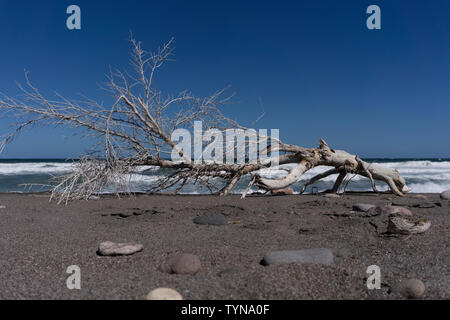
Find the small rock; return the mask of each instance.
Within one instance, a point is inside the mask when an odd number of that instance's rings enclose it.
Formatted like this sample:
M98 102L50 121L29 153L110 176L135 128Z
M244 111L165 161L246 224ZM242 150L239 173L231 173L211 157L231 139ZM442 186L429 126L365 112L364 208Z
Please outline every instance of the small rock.
M197 273L201 267L201 263L199 259L196 255L184 253L180 253L170 256L160 267L160 271L171 274L188 274L192 275Z
M401 290L403 295L408 298L418 299L419 298L423 295L425 291L425 287L424 283L420 280L416 279L409 279L402 284L402 290Z
M2 205L0 205L0 209L6 209L6 206Z
M93 195L89 197L88 200L98 200L101 198L99 196L95 196Z
M404 215L408 216L412 216L412 212L408 209L403 207L397 206L379 206L371 208L367 211L367 212L371 214L388 214L386 215L395 214Z
M141 244L127 243L116 243L108 241L100 243L97 253L102 256L108 256L127 255L131 255L135 253L143 250L143 245Z
M332 251L328 249L324 248L316 248L314 249L301 250L293 251L273 251L266 254L263 259L262 264L264 265L268 265L286 263L307 263L318 264L331 265L334 259Z
M278 195L276 196L283 195L293 195L294 191L292 188L283 188L285 189L272 190L271 193L273 195Z
M353 206L352 210L355 211L362 212L366 212L373 208L377 206L370 204L358 203L354 205Z
M193 221L195 224L206 225L213 225L215 226L226 225L229 223L228 222L224 215L217 213L211 213L213 214L208 214L198 217L194 218Z
M329 198L340 198L340 196L336 194L330 193L328 193L324 195L324 197Z
M183 300L182 296L176 291L172 289L168 288L160 288L153 290L147 295L146 299L149 300Z
M448 200L450 200L450 190L447 190L443 192L440 195L441 199Z

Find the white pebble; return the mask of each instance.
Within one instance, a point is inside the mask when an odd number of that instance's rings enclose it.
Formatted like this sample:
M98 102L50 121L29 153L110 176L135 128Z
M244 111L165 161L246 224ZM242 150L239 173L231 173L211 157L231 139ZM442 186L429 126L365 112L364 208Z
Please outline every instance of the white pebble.
M403 285L403 291L404 295L408 298L412 298L416 299L421 297L424 293L425 291L425 287L424 283L420 280L416 279L408 279Z
M168 288L159 288L150 292L147 296L147 300L183 300L182 296L176 291L172 289Z

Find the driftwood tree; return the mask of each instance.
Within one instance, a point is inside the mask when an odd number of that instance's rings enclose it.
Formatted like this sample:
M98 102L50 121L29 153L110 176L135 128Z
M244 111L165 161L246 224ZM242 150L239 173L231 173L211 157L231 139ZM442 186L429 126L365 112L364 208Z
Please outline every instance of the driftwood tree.
M374 180L379 180L388 184L392 192L400 196L408 190L403 179L396 170L364 162L356 156L340 150L333 150L321 139L319 148L306 148L285 144L277 139L258 135L259 141L265 140L268 147L259 153L267 155L279 152L278 164L297 164L281 179L268 179L261 176L258 170L270 167L274 160L269 156L252 163L237 164L203 161L198 161L179 148L172 135L178 128L192 130L195 121L201 121L204 130L213 129L223 132L236 129L246 129L222 114L220 107L229 101L231 97L226 95L226 90L220 90L207 97L196 97L186 90L177 95L166 95L155 84L155 76L164 63L170 61L173 51L173 39L152 53L144 50L140 42L131 39L133 73L111 70L105 88L114 98L109 107L90 99L70 100L58 94L53 98L47 98L33 85L25 73L26 86L19 86L23 92L23 98L15 98L2 94L0 98L1 117L13 117L18 120L11 133L4 136L0 146L0 151L26 128L36 126L59 125L82 129L82 134L97 142L96 151L80 159L73 172L61 178L54 187L52 195L63 201L86 198L112 184L122 192L129 182L126 177L138 166L149 165L170 169L166 177L160 180L153 191L170 190L177 192L188 182L199 184L226 196L243 176L251 175L251 182L243 197L253 185L266 190L282 189L298 181L305 172L317 166L329 166L333 168L309 180L304 187L332 174L339 174L334 186L329 192L336 193L348 174L356 174L369 178L376 192ZM171 160L170 155L176 152L182 161Z

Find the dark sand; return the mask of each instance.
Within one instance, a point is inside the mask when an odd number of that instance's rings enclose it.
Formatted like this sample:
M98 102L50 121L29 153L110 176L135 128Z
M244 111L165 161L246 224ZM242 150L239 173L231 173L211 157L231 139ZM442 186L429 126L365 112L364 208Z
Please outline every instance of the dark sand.
M450 299L449 201L440 200L438 195L428 195L424 200L413 195L403 198L386 195L347 195L334 199L318 195L271 196L253 196L243 200L236 196L223 197L209 196L166 196L144 195L124 199L105 198L98 200L75 202L63 207L48 202L48 196L41 194L28 195L0 194L0 204L7 207L0 210L0 299L144 299L149 291L158 287L170 287L180 292L185 299L403 299L394 289L400 281L410 278L420 278L426 285L425 299ZM350 213L353 203L387 204L392 203L409 207L417 218L429 218L433 224L426 233L409 237L387 237L380 234L386 226L387 216L368 217L365 213ZM260 262L266 252L273 250L298 250L319 247L331 248L335 256L334 266L302 265L291 264L264 267ZM202 270L194 276L164 274L157 269L167 256L177 251L192 253L201 257ZM144 244L144 251L126 257L98 257L96 251L101 241L135 242ZM209 212L223 213L231 223L225 226L200 226L191 222L194 217ZM382 289L370 291L366 288L367 267L374 264L380 266L382 274ZM66 285L68 265L78 265L81 269L81 290L68 290ZM141 212L124 219L110 214ZM432 203L433 208L418 208L414 205Z

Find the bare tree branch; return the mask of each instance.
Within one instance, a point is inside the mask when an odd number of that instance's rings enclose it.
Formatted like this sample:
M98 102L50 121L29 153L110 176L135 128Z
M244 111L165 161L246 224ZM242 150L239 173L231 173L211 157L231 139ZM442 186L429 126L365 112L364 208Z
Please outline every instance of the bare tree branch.
M92 194L112 189L118 194L131 191L130 178L137 166L150 165L172 170L164 178L160 179L152 191L172 190L177 194L187 183L193 183L223 195L229 194L242 177L251 175L251 181L243 196L254 186L267 190L282 189L298 181L305 172L317 166L325 165L335 168L310 179L304 187L332 174L340 173L332 192L337 192L346 174L351 173L368 177L375 192L374 180L386 182L395 194L402 195L407 189L405 183L396 170L369 164L346 152L332 149L321 139L318 148L307 148L286 144L278 139L251 132L236 122L223 115L220 108L231 100L232 95L226 95L226 89L219 90L207 97L197 97L187 90L176 95L166 94L154 84L159 70L165 63L172 60L175 40L170 40L154 52L146 52L141 43L130 37L132 50L131 59L132 73L111 69L104 88L113 99L109 107L83 96L81 100L71 100L57 94L51 99L43 95L32 83L27 72L25 72L25 86L18 85L24 95L20 100L0 93L0 109L3 117L11 117L18 120L12 131L4 136L0 143L0 151L25 129L37 126L57 125L83 130L85 137L97 142L97 148L90 156L86 156L76 163L74 172L57 179L51 197L65 203L74 199L88 199ZM240 150L233 141L232 146L237 155L248 158L250 147L265 141L267 148L258 151L259 156L256 162L241 164L216 163L203 159L197 160L180 148L172 138L176 129L193 130L195 121L201 121L204 131L214 129L225 135L232 130L245 130L251 136L248 149ZM278 179L268 179L261 177L259 170L272 166L275 152L283 153L277 158L279 164L296 164L285 177ZM178 154L182 161L173 161L168 155Z

